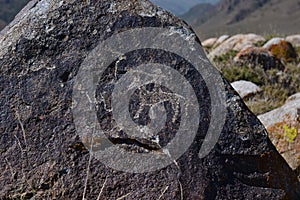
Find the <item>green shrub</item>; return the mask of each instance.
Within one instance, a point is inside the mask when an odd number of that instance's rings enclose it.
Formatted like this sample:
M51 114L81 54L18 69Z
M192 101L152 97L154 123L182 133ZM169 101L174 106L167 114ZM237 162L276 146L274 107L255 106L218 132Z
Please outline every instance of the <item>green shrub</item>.
M230 60L231 62L236 55L237 55L238 51L232 50L228 51L227 53L220 56L217 56L214 58L214 62L221 64L219 63L227 64Z
M232 66L232 67L221 70L225 78L230 82L232 82L240 80L245 80L250 81L256 84L261 85L263 84L263 80L260 76L260 75L256 73L256 71L248 67L236 66Z
M220 70L224 77L230 82L241 80L245 80L250 81L260 86L263 91L251 97L245 98L245 102L252 112L258 115L269 111L279 107L283 105L288 97L300 91L300 68L297 66L300 60L298 57L298 61L294 61L285 65L286 68L284 72L277 69L273 69L265 71L259 65L254 67L250 65L240 65L236 64L233 60L237 52L235 51L231 51L226 54L218 57L214 59L214 63L216 67ZM297 50L300 56L300 47Z

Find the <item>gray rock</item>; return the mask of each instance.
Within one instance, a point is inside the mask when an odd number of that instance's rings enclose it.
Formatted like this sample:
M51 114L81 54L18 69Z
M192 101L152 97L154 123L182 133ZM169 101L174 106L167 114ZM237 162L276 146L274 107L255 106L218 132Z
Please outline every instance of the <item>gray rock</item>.
M243 98L249 97L249 96L257 93L261 91L261 88L255 84L249 81L241 80L240 81L236 81L232 83L231 84L233 88L237 91L239 95Z
M30 4L8 28L1 33L0 44L0 122L0 199L141 199L299 199L299 183L295 174L276 150L268 138L265 130L259 121L248 109L240 98L225 80L227 104L226 122L218 142L207 156L200 158L198 154L205 137L212 115L210 109L214 99L210 98L207 86L199 74L195 73L188 62L177 55L157 49L142 49L130 52L114 61L102 75L94 95L99 101L96 108L99 125L106 130L111 141L123 151L151 153L157 155L164 153L159 147L166 145L176 134L180 122L179 118L171 118L177 113L172 101L163 105L170 110L170 115L166 116L170 123L166 124L167 134L159 134L159 145L146 138L133 138L125 132L113 133L114 124L110 115L110 98L115 82L134 67L142 63L155 62L169 65L176 69L196 88L195 93L200 100L199 127L197 134L191 145L183 155L171 164L154 172L136 173L121 172L109 167L88 150L87 142L81 136L85 132L79 132L74 123L74 116L72 110L79 102L73 102L72 93L82 65L90 53L103 41L118 33L135 28L150 27L164 27L170 31L170 36L178 35L190 43L192 49L202 55L204 50L194 50L192 45L200 43L186 24L144 0L120 0L84 1L36 0ZM131 112L136 114L143 95L150 93L156 94L156 88L150 84L141 91L133 94L130 103ZM151 109L141 111L136 123L146 123ZM214 70L213 66L204 58L198 58L200 62L206 63L207 70ZM166 88L160 87L159 99L170 93ZM86 102L89 106L89 93L82 93L87 95ZM110 157L117 162L121 157ZM96 139L91 144L102 143ZM158 39L167 35L158 35ZM184 84L178 81L178 86Z
M215 43L213 47L214 48L215 48L221 44L229 38L231 37L228 35L223 35L219 37Z
M284 38L280 38L276 37L271 39L268 41L268 42L263 45L263 48L267 49L271 49L269 48L273 45L276 45L280 43L281 41L285 41Z
M296 49L295 49L291 43L281 38L273 38L264 45L264 49L265 48L273 55L278 59L287 62L291 62L296 61L297 57L298 57Z
M217 47L211 51L209 55L207 56L211 59L212 59L217 56L220 56L225 54L231 50L238 51L251 47L253 47L255 43L262 41L265 41L264 37L254 34L237 34L227 39Z
M269 137L278 150L288 163L293 170L298 169L298 173L300 176L300 114L300 93L297 93L288 98L284 106L259 116L260 121L265 125L269 133Z
M290 42L294 47L300 47L300 35L299 34L297 35L293 35L286 37L286 41Z
M261 66L264 70L277 69L282 71L286 68L285 67L280 60L273 55L267 49L259 47L251 47L240 51L235 57L234 60L236 63L240 63L244 65L249 65L253 67L257 66Z
M213 47L217 40L217 38L208 38L210 39L206 39L206 40L202 42L202 46L204 47L208 47L209 48Z
M298 93L292 96L287 99L286 104L281 107L264 114L258 116L259 119L263 124L267 129L277 123L281 122L285 120L287 115L290 117L288 118L294 119L297 117L298 111L299 109L300 111L300 93Z

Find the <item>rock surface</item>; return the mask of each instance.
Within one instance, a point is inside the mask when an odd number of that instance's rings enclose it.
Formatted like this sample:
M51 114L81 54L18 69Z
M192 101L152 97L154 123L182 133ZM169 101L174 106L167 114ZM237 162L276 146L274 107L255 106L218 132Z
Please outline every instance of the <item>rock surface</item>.
M231 84L233 88L237 91L239 95L243 98L249 97L249 96L257 93L261 91L261 88L255 84L249 81L241 80L240 81L236 81L232 83Z
M271 45L269 49L268 49L271 53L273 55L278 59L286 62L290 62L295 61L298 56L296 51L292 44L290 42L284 41L282 41L277 44L275 44Z
M292 35L287 37L286 36L286 41L290 42L294 47L300 47L300 35Z
M145 27L163 27L171 29L175 27L181 33L191 32L183 22L143 0L64 1L56 0L36 0L31 2L13 23L1 34L0 43L0 108L0 157L0 199L153 199L300 199L300 187L296 175L289 167L268 138L265 130L259 121L248 109L226 80L227 113L226 122L218 142L208 156L200 159L198 153L203 140L203 130L207 130L207 121L201 121L198 134L190 148L172 165L151 173L135 174L115 171L91 156L83 144L75 128L72 112L72 91L75 78L84 59L100 42L115 34L132 28ZM187 66L182 59L164 52L154 52L148 49L141 52L134 52L115 62L112 67L125 69L118 71L107 71L107 76L103 81L107 84L115 74L123 76L126 67L151 60L181 67ZM199 89L198 94L207 94L205 82L195 82ZM125 136L123 142L126 147L133 147L138 144ZM207 101L204 101L200 116L209 116ZM194 74L187 70L183 70L184 76L193 78ZM200 40L191 37L192 43ZM208 95L203 95L203 99L209 99ZM145 145L140 144L149 151ZM108 91L113 90L108 86ZM97 114L102 115L101 110Z
M283 70L286 68L285 67L280 60L273 55L267 49L258 47L251 47L240 51L235 57L234 60L236 62L245 64L249 64L253 66L261 65L264 70L267 70L275 68L276 69Z
M284 41L284 38L283 38L276 37L272 38L266 42L263 46L263 48L269 49L272 45L276 45L280 43L282 41Z
M228 35L223 35L219 37L215 43L213 47L214 48L215 48L221 44L231 36Z
M264 44L263 48L267 49L273 55L278 59L281 60L288 62L295 60L297 57L297 53L292 44L288 41L283 38L272 38L265 44ZM293 37L289 39L297 40Z
M208 56L209 58L213 58L217 56L221 56L221 55L225 54L231 50L237 51L241 51L241 50L249 47L253 47L255 43L263 41L265 41L265 38L261 36L254 34L237 34L227 39L217 47L211 51L209 55Z
M300 92L288 98L284 106L259 116L260 121L264 124L268 131L271 139L273 143L281 154L286 160L293 169L295 170L300 167ZM300 170L298 173L300 174Z
M208 47L209 48L213 47L217 40L217 38L208 38L210 39L206 39L206 40L202 42L202 46L204 47Z
M264 114L259 116L258 117L267 129L277 123L279 123L285 120L287 115L290 119L296 119L297 117L298 111L300 108L300 93L298 93L288 98L285 105L279 108Z

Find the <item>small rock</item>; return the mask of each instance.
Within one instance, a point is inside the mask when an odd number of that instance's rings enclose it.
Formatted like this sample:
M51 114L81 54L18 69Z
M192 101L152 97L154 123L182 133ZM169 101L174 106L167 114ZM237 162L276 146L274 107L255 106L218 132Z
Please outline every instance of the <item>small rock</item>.
M289 97L286 101L286 103L290 102L297 101L299 100L300 102L300 93L297 93Z
M300 34L296 35L293 35L286 37L286 41L290 42L294 47L300 47Z
M225 54L231 50L238 51L249 47L253 47L255 43L262 41L265 41L265 38L261 36L254 34L240 34L233 36L228 39L222 43L209 54L209 58L211 58L211 59L217 56L221 56L221 55Z
M262 47L270 51L277 59L282 60L288 62L295 60L297 57L297 53L295 49L291 43L283 38L276 37L269 40L269 41ZM297 36L290 36L292 37L288 37L290 41L296 41Z
M228 35L223 35L219 37L215 43L213 47L214 48L215 48L221 44L225 41L231 36Z
M233 50L239 51L240 50L247 48L251 46L254 46L257 42L261 42L265 41L265 38L259 35L254 34L250 33L251 34L242 35L242 37L236 37L237 42L236 43Z
M297 53L295 49L290 42L288 42L284 40L283 40L278 43L279 44L274 44L269 47L268 49L271 53L273 55L278 59L283 61L288 62L294 61L297 57Z
M255 84L249 81L241 80L240 81L236 81L232 83L231 84L233 88L237 91L239 95L243 98L250 97L248 96L253 95L261 91L261 88Z
M259 47L251 47L240 51L236 56L234 59L235 62L246 64L249 64L253 66L261 65L265 71L266 70L272 69L274 68L280 70L284 70L285 68L281 61L271 54L267 49Z
M268 42L263 45L263 48L269 49L272 45L277 44L278 44L282 41L284 41L284 38L275 37L275 38L270 39Z
M206 40L202 42L202 46L205 47L209 48L213 47L213 46L217 40L217 38L208 38L210 39L206 39Z
M300 109L300 93L296 93L298 94L293 95L287 99L286 104L281 107L267 113L263 114L259 116L258 117L267 129L268 128L275 124L283 121L287 115L292 119L296 118L297 114L297 109Z

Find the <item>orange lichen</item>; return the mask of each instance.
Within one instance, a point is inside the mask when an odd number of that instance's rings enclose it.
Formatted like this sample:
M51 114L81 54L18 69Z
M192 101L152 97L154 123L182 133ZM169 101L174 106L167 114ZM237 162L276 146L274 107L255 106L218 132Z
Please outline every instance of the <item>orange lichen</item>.
M284 118L281 122L276 123L272 126L267 129L268 132L272 137L277 139L278 140L286 139L289 142L294 142L297 137L299 134L300 126L299 122L295 119L291 119L291 116L287 114L286 114Z
M270 48L269 50L277 59L282 60L286 62L290 62L295 60L297 58L297 54L296 51L293 46L289 42L285 41L282 41L278 44L273 44Z

